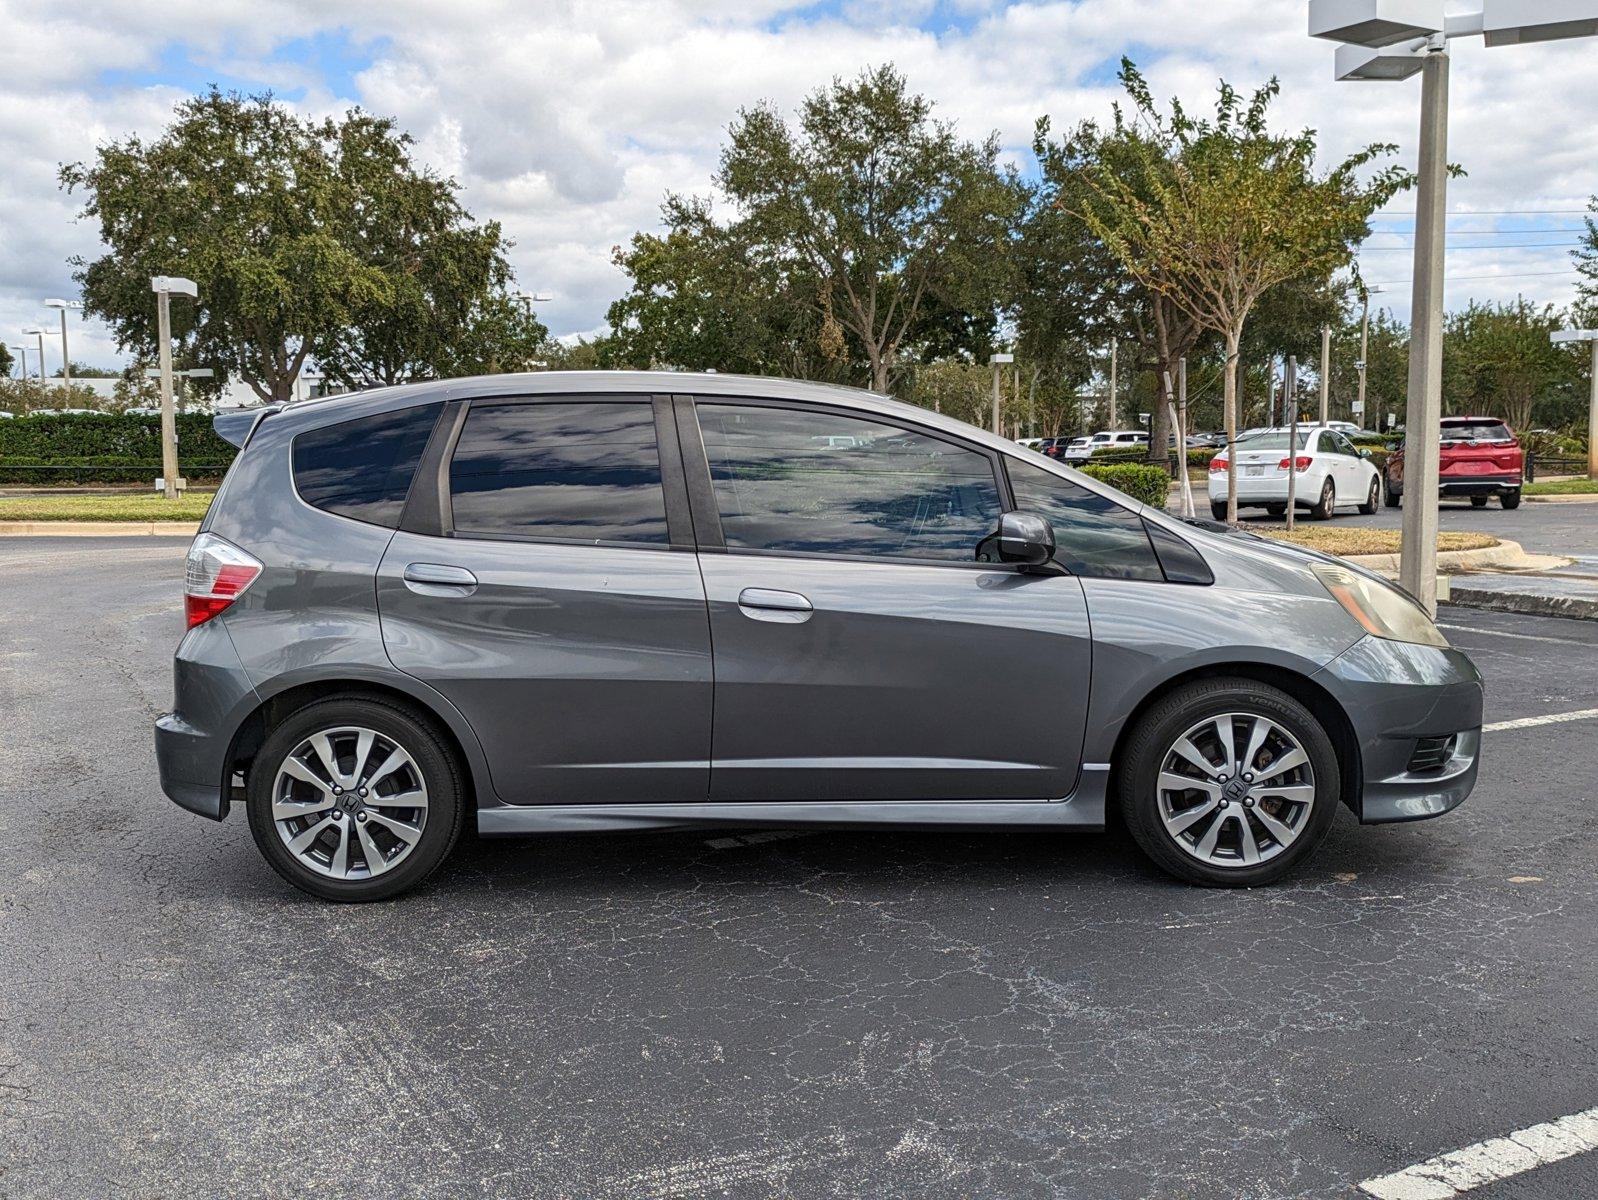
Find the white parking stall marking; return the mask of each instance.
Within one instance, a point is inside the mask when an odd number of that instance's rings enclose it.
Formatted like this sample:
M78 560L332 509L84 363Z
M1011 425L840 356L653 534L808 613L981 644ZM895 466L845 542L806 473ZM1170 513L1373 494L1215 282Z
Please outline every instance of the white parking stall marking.
M1442 1154L1394 1173L1361 1182L1359 1189L1377 1200L1448 1200L1467 1191L1598 1148L1598 1107Z
M1598 708L1582 710L1502 721L1483 725L1483 732L1491 732L1523 728L1598 718Z

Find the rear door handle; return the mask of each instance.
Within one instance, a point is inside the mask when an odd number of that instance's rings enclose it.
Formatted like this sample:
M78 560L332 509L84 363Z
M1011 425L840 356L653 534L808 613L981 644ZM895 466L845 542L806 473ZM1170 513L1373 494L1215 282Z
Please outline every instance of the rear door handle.
M409 590L423 595L444 596L470 595L477 587L478 581L475 575L467 569L453 565L424 563L410 563L404 569L403 578Z
M745 588L739 594L738 601L740 609L745 615L754 619L777 623L801 623L809 619L813 610L811 602L801 594L789 591L757 588Z

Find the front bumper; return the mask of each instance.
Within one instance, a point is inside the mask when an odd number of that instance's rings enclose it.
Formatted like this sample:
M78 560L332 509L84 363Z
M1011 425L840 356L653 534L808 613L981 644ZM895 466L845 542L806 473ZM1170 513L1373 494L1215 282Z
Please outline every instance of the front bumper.
M174 711L158 717L154 726L155 752L162 791L179 806L212 819L223 820L230 810L226 762L228 750L243 714L251 712L259 699L219 618L189 630L174 655Z
M1364 824L1424 819L1444 814L1461 804L1472 791L1478 773L1483 704L1482 678L1469 658L1457 649L1408 644L1367 636L1319 671L1314 677L1337 697L1354 728L1362 765L1357 814ZM1437 766L1412 771L1411 762L1421 738L1453 738L1448 758Z

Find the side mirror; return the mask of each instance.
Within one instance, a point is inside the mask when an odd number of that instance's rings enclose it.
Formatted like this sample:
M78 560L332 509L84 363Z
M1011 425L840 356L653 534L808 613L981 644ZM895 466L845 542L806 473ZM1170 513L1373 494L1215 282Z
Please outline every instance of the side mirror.
M1370 449L1359 449L1358 454L1360 458L1368 460L1372 457Z
M1055 550L1054 532L1049 521L1039 514L1018 510L1001 514L997 537L999 561L1037 567L1047 564L1053 557Z

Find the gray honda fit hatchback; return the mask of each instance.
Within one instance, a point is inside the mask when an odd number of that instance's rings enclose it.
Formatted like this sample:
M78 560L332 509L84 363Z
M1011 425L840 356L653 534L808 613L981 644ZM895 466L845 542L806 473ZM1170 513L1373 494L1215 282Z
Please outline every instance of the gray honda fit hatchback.
M1251 885L1273 881L1313 853L1342 803L1367 824L1433 817L1460 804L1476 779L1483 699L1479 673L1407 595L1358 567L1204 522L1182 522L994 434L872 393L779 380L671 373L547 373L418 384L217 418L218 430L241 448L187 556L187 630L175 654L175 708L154 729L162 788L180 806L218 820L241 802L260 851L287 880L327 900L374 900L412 889L444 860L467 819L484 835L723 824L1103 827L1113 807L1154 862L1194 884Z

